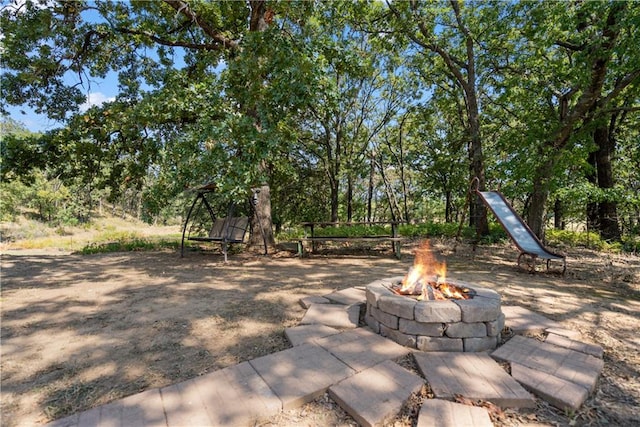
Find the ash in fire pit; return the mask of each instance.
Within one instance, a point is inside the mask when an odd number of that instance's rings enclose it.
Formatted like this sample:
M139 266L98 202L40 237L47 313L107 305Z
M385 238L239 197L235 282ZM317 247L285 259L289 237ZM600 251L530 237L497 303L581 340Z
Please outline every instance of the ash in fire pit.
M500 339L500 333L504 326L504 316L501 311L501 298L498 292L445 278L446 269L443 264L435 263L428 247L417 252L415 265L405 277L384 279L373 282L366 287L367 307L366 322L374 331L403 345L425 351L460 351L471 352L495 349Z

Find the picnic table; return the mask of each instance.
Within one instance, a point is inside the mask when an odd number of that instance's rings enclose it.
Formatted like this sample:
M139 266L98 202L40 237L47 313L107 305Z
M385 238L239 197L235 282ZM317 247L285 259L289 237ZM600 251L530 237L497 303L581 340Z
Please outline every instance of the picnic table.
M398 235L398 225L401 223L397 221L373 221L369 222L303 222L299 224L304 227L304 237L298 239L297 245L299 258L304 255L304 248L306 244L311 243L312 251L316 250L316 243L333 242L365 242L390 241L394 255L399 259L401 258L401 243L404 239ZM374 226L376 225L391 226L391 234L385 234L363 235L355 236L346 234L342 235L329 234L323 233L323 229L330 227L337 228L356 226L358 225Z

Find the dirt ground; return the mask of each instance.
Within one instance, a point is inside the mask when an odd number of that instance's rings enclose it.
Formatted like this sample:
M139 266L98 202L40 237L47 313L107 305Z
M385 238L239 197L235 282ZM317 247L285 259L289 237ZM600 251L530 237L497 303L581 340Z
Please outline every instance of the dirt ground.
M172 384L289 347L282 330L297 325L305 312L298 299L368 283L376 279L404 274L412 263L411 248L405 248L403 260L396 260L388 253L319 254L302 260L285 253L265 257L235 253L225 265L220 255L207 252L189 252L183 259L175 252L135 252L85 256L51 252L14 252L2 255L1 286L1 401L2 427L41 425L43 423L151 388ZM584 340L605 347L605 367L596 390L579 411L565 414L540 400L537 409L497 411L494 420L498 426L539 425L637 426L640 419L640 322L640 257L598 253L581 249L569 251L567 275L547 274L531 275L515 268L516 251L509 245L481 247L474 251L461 244L454 253L452 242L432 242L435 249L447 261L449 276L494 289L503 295L503 305L521 305L559 322L565 328L579 330ZM325 395L298 409L283 413L261 424L265 426L312 426L355 425L354 421ZM400 426L416 425L416 407L431 394L426 386L389 425ZM411 369L411 360L402 360L403 365Z

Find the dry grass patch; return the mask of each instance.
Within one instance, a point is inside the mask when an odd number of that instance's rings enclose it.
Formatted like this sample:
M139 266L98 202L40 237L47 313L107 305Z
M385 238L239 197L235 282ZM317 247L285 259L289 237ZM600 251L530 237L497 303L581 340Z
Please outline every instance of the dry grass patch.
M398 262L390 254L330 256L318 256L301 260L281 255L267 258L238 254L226 265L218 255L191 252L183 259L174 251L100 254L84 256L54 253L33 255L2 255L2 402L3 426L36 425L154 387L162 387L290 347L283 329L297 325L305 312L298 302L300 298L366 284L378 278L403 275L412 262L411 255ZM448 259L450 276L497 290L503 295L504 304L519 304L560 322L563 327L580 330L584 339L605 347L605 368L596 392L576 414L566 414L541 402L535 411L505 411L505 419L496 424L505 426L536 422L554 425L632 425L640 416L640 361L637 328L640 310L640 258L576 250L570 254L567 276L529 275L514 268L515 250L504 246L484 247L473 253L468 247L458 247L454 254L446 241L434 246ZM299 409L282 413L264 425L353 425L353 421L325 395ZM428 388L393 421L399 426L408 426L415 422L415 405L428 396Z

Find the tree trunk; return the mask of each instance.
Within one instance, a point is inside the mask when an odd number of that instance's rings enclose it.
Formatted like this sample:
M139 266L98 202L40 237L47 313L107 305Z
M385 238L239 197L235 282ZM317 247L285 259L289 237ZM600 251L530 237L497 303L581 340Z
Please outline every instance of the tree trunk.
M422 39L413 31L407 31L406 35L418 45L438 55L443 61L447 69L452 75L456 82L456 86L462 88L462 95L464 99L466 109L467 131L469 139L468 146L470 180L477 176L479 180L479 190L485 190L485 178L483 161L482 142L480 127L480 117L476 83L477 77L475 63L475 36L470 30L466 23L461 10L461 2L457 0L451 0L450 4L453 10L456 22L455 27L464 42L465 53L462 61L441 45L435 41L434 34L427 30L428 26L418 25ZM489 231L488 226L487 211L482 201L476 197L469 205L470 214L469 219L470 225L475 227L478 235L487 235ZM398 17L402 19L401 15L394 7L392 2L387 2L388 6ZM421 2L411 2L411 8L416 12Z
M334 177L330 179L330 190L331 218L331 222L338 222L339 195L339 187L337 178Z
M331 140L331 131L329 125L325 126L325 144L327 149L328 165L328 176L330 185L331 209L331 222L338 222L339 200L339 189L340 185L339 177L341 169L341 140L342 136L341 125L337 123L335 131L335 147L332 147Z
M602 31L602 38L595 40L589 48L593 50L589 77L585 86L577 83L575 90L567 91L560 101L559 109L559 127L551 139L541 147L542 166L536 170L533 183L532 203L528 218L528 225L537 236L542 239L544 234L544 227L545 205L549 196L551 184L552 173L559 157L568 144L576 126L587 117L600 100L609 62L613 54L613 50L620 28L616 25L618 14L624 13L626 2L613 2L606 19L606 23ZM574 93L581 93L574 107L569 108L569 98ZM547 151L546 158L543 151Z
M453 213L452 204L452 191L447 189L445 192L445 222L449 223L453 222L452 219L452 211Z
M253 203L254 214L252 218L251 231L248 245L252 250L261 251L265 249L265 243L267 252L275 247L275 240L273 230L271 207L270 186L265 183L258 188L252 189L253 193L252 203Z
M389 182L386 177L384 170L384 165L382 159L381 155L378 163L378 167L384 184L390 210L391 218L392 221L397 221L397 217L396 212L400 212L396 199L393 193L393 190Z
M615 117L611 118L611 128L604 125L598 127L594 132L594 141L598 147L595 156L597 170L598 187L602 190L611 190L614 186L611 157L615 149L615 140L611 131L609 130L614 128ZM610 241L621 241L621 236L617 213L617 201L609 199L607 195L605 199L598 204L598 215L600 236L605 240Z
M485 173L484 169L479 107L477 97L475 55L475 41L472 34L464 23L460 11L460 5L458 1L451 1L455 13L459 29L464 36L466 49L466 77L456 69L454 73L463 88L466 102L469 138L470 180L477 176L479 182L478 190L485 191ZM475 197L470 204L470 216L471 226L475 226L477 235L484 236L489 234L487 211L486 207L479 197ZM449 67L452 71L455 66L455 61L451 61Z
M565 230L564 209L564 205L562 201L557 197L554 204L554 228L558 230Z
M275 241L273 231L271 208L270 188L267 183L263 183L258 189L253 189L254 214L252 219L251 230L248 246L248 249L269 251L275 249ZM268 25L265 19L266 8L266 4L264 0L249 0L250 10L249 32L262 32L266 30ZM255 127L260 135L262 129L262 124L255 105L249 105L247 109L247 114L253 118ZM268 175L268 169L265 162L261 162L260 167L264 175Z
M586 208L586 219L587 231L596 231L600 229L598 214L598 205L597 201L593 200L588 200ZM596 155L594 151L588 155L588 162L591 167L591 169L586 177L587 181L595 187L597 184L597 166Z
M484 236L489 234L487 211L485 205L479 197L474 197L469 205L469 225L475 228L478 236ZM470 154L471 159L470 172L471 177L470 180L477 176L479 180L479 190L484 192L485 188L484 167L483 168L481 145L477 144L475 151L472 147Z
M469 150L470 170L470 180L477 176L479 182L478 187L480 191L485 191L485 179L482 144L480 129L479 110L475 91L475 87L469 89L467 97L468 99L468 109L470 140ZM470 226L475 227L477 236L485 236L489 234L487 211L486 207L479 197L474 197L470 204Z
M619 226L617 211L617 202L613 201L605 201L600 203L599 208L600 234L603 239L607 241L621 241L621 232Z
M401 124L399 131L398 141L399 153L398 159L403 197L404 220L408 225L411 220L408 203L408 189L406 176L405 169L405 163L403 143L403 134L402 134L405 121L407 115L404 115L402 119Z
M351 176L349 175L347 179L347 221L350 222L352 221L353 213L353 180Z
M550 184L553 170L556 160L554 155L550 155L548 159L537 169L533 181L533 188L530 199L530 204L528 212L527 224L533 232L539 239L544 240L546 209L546 205L550 190Z
M367 220L368 222L372 221L372 206L374 187L375 162L374 153L371 153L370 160L370 168L369 179L367 199Z

